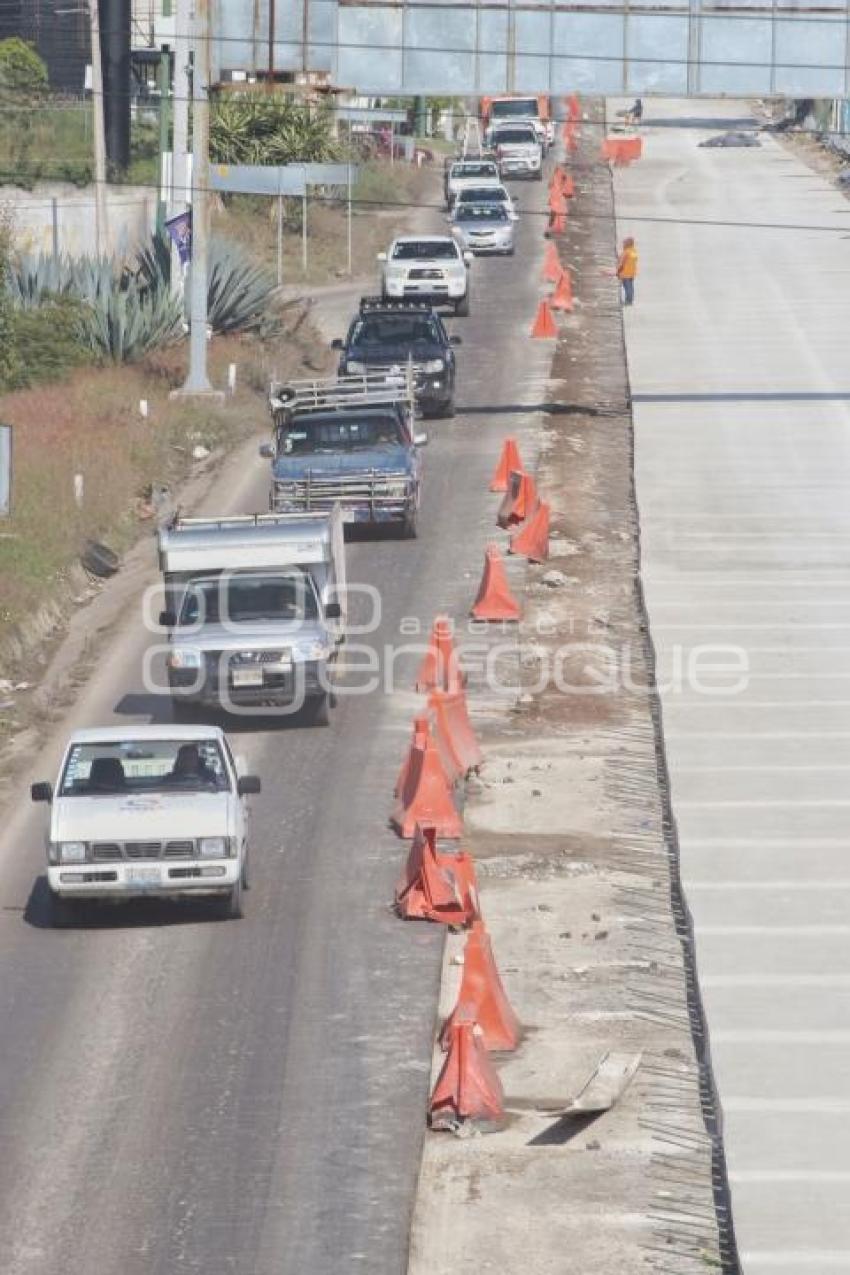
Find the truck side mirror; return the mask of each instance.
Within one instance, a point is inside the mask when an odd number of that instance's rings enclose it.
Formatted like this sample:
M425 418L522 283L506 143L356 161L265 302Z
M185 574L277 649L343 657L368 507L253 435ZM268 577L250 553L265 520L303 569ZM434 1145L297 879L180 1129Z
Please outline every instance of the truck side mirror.
M344 341L340 338L334 338L329 345L331 349L340 351L344 349Z
M259 776L253 775L245 775L237 778L237 792L239 796L253 795L261 793L261 780Z
M428 445L428 434L424 432L414 434L413 439L414 445L417 447L422 447Z
M174 611L167 609L160 611L159 620L159 624L161 627L170 628L176 626L177 622L177 617Z
M276 455L274 445L270 443L265 443L260 445L258 450L261 457L268 460L274 460Z
M342 610L340 602L331 602L326 605L325 610L325 615L326 619L333 620L342 619Z
M388 260L388 256L387 252L379 252L377 255L377 260L380 262L385 262Z
M450 338L450 345L457 347L462 345L463 342L461 337L458 335L452 335Z
M31 784L31 800L35 802L52 803L53 795L52 785L48 782L39 782Z

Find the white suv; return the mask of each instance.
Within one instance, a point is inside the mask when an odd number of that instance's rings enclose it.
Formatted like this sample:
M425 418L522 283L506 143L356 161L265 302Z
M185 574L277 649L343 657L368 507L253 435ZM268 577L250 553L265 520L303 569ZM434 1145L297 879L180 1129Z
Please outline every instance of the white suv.
M47 872L54 925L73 921L80 900L121 900L136 897L208 896L220 916L241 917L243 887L247 887L247 814L244 796L261 791L257 776L239 776L224 733L214 726L164 724L160 726L123 726L75 731L68 742L55 786L47 782L32 785L31 798L51 805L47 844Z
M472 253L462 251L451 236L403 236L395 239L387 252L377 255L382 267L381 292L384 299L413 299L426 301L432 304L445 303L452 305L457 315L465 316L469 314L469 266L473 259Z

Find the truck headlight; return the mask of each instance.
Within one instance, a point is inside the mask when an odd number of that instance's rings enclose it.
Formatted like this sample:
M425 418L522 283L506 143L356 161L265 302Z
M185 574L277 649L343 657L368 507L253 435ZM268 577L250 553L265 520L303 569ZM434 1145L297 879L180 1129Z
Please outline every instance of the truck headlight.
M366 364L355 360L348 360L346 363L346 373L354 375L366 374L367 370Z
M443 372L445 365L443 360L438 358L426 361L423 366L425 373L434 373Z
M58 843L58 855L60 863L77 863L84 862L86 858L86 843L79 841L70 841Z
M319 661L326 660L329 654L329 645L325 642L317 640L299 647L298 654L302 661Z
M168 660L168 666L173 669L200 669L201 665L201 655L200 651L190 648L176 648L169 653Z
M228 857L230 852L229 845L229 839L224 837L208 837L199 839L199 851L200 857L207 858L219 858Z

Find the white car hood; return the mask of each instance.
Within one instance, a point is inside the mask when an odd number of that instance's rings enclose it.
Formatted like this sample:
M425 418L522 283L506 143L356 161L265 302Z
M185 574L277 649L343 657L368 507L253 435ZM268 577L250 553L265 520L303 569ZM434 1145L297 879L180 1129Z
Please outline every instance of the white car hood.
M78 796L58 798L54 801L51 823L51 836L53 841L117 841L132 840L147 841L232 835L232 807L237 799L231 792L173 792L129 793L117 796Z

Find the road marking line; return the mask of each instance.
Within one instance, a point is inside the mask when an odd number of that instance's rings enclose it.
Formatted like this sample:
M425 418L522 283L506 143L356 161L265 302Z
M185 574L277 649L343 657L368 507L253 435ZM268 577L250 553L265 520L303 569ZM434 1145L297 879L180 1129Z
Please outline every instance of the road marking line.
M722 1030L711 1032L711 1044L742 1044L843 1044L850 1043L850 1031L838 1030Z

